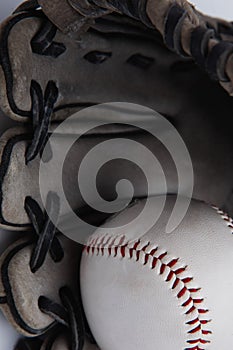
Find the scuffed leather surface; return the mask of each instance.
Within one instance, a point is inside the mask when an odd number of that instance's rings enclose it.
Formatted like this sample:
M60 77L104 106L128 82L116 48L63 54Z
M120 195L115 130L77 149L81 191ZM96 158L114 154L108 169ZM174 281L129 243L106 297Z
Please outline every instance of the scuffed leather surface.
M26 120L21 114L11 108L6 92L6 88L10 89L17 108L24 111L29 112L31 107L30 90L31 79L36 80L41 86L44 92L49 79L55 81L59 89L59 97L55 107L54 119L63 119L71 114L73 110L78 110L82 104L122 101L143 104L155 107L154 98L159 87L156 77L160 70L157 64L162 57L169 65L178 59L168 52L163 46L158 32L148 32L127 20L119 22L119 17L113 17L97 23L94 28L83 34L73 33L66 35L58 31L53 41L64 44L67 50L58 59L33 53L30 42L41 27L45 24L43 16L38 18L38 14L19 20L12 28L7 38L7 45L9 53L9 62L13 75L13 87L12 92L9 83L5 79L4 72L0 68L0 103L5 113L14 119ZM126 62L135 54L140 54L154 59L154 65L145 71ZM89 53L98 51L111 54L109 59L100 64L96 64L85 58ZM15 20L16 16L1 24L1 36L10 20Z
M33 54L31 52L30 41L42 24L43 20L34 16L21 20L14 26L8 38L10 57L15 79L14 90L14 97L19 107L30 110L30 78L37 79L44 90L48 79L53 79L59 84L60 92L54 119L64 119L81 106L73 108L73 103L127 101L151 107L165 116L173 123L187 144L194 164L195 182L194 197L221 205L231 214L233 209L232 188L232 162L230 161L232 152L232 117L233 101L226 93L191 61L182 59L165 48L158 33L154 31L146 31L131 22L129 27L128 20L115 16L106 17L104 21L96 21L95 30L90 30L80 38L79 34L64 35L58 31L55 38L56 42L63 42L67 47L67 51L57 59ZM24 164L24 153L27 145L26 144L16 145L3 184L3 202L1 211L6 219L16 225L29 223L23 207L25 195L30 195L40 202L36 175L38 165L34 162L26 168ZM151 58L153 63L146 70L127 62L135 53ZM85 59L85 55L89 54L95 50L112 54L109 58L100 64L95 64ZM5 94L5 82L0 77L0 98L6 112L14 118L22 120L20 116L12 112ZM71 193L71 201L74 208L85 205L82 201ZM67 172L72 173L76 168L73 163L67 166ZM80 160L78 153L71 157L77 165ZM81 147L84 153L87 146L90 141L85 141ZM143 187L138 186L138 194L142 194ZM81 126L77 126L77 132L81 132ZM1 150L6 146L1 141ZM9 21L1 25L3 29ZM106 186L103 193L108 193ZM99 134L103 134L103 130L99 130ZM71 188L67 181L67 189Z
M84 29L88 21L81 15L76 12L69 4L66 0L60 1L62 0L39 0L38 3L42 8L44 13L49 19L51 21L64 33L68 33L72 31L76 32Z
M75 291L77 286L77 268L81 251L80 247L72 241L60 235L60 239L65 252L64 259L60 262L56 263L51 259L50 255L48 255L42 268L35 273L31 272L29 264L31 255L33 250L33 244L28 245L16 253L10 261L8 269L8 275L15 307L23 321L31 328L36 329L40 335L41 330L53 324L54 320L49 316L41 312L38 306L38 300L40 296L45 296L51 299L55 302L60 303L59 289L66 285ZM3 304L1 308L7 318L17 330L17 331L26 336L33 336L25 330L16 320L8 304ZM17 241L10 246L2 255L0 261L0 265L3 265L8 254L15 248L30 239L25 238ZM0 280L0 294L8 296L9 291L5 289L2 281L3 275Z

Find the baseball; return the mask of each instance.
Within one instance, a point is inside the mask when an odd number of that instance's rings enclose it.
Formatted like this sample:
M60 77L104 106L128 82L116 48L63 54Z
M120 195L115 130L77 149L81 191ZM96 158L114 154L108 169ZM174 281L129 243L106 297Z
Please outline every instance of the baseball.
M131 350L140 349L149 350L153 349L166 350L229 350L233 343L233 305L232 301L233 289L232 267L233 263L233 226L232 219L219 209L192 199L188 212L180 225L171 233L166 233L166 225L171 214L175 201L175 196L168 196L162 215L152 228L147 233L133 239L134 232L125 232L124 227L128 218L132 218L134 212L145 205L144 199L137 202L106 223L107 227L114 227L114 234L109 230L109 234L102 237L98 229L88 242L83 252L81 264L81 290L84 307L88 322L95 338L101 350ZM155 213L158 208L159 199L154 197L154 207Z

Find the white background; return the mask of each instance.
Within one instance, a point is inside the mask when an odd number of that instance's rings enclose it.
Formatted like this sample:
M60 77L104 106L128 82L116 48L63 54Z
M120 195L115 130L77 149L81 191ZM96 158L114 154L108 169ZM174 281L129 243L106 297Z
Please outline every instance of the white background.
M230 21L233 21L233 1L231 0L194 0L192 1L191 1L199 10L207 14L217 17L221 17L226 19Z
M233 20L233 0L196 0L192 2L194 3L199 10L208 14L218 17L222 17L229 20ZM12 330L1 314L0 315L0 350L13 350L13 345L15 342L17 337L16 332ZM0 0L0 20L2 20L12 12L13 10L20 2L15 0ZM15 234L0 232L0 253L6 248L10 241L14 240L16 236ZM0 115L2 119L0 125L8 123L6 118ZM3 117L5 121L3 123Z

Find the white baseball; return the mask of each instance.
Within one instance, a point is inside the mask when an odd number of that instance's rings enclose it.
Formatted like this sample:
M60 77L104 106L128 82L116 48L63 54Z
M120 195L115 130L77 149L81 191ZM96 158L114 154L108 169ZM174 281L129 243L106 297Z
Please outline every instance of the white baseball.
M101 237L99 230L92 236L83 253L81 265L81 289L84 307L89 324L95 338L101 350L150 350L154 349L165 350L228 350L232 348L233 340L233 227L231 219L221 211L204 203L192 200L190 207L182 223L170 234L166 233L165 227L174 204L174 196L169 196L163 213L159 220L150 231L139 239L133 240L133 232L124 232L124 226L128 217L132 218L133 213L138 206L143 207L145 201L139 201L135 206L129 207L105 225L117 227L117 235ZM157 201L155 197L154 207L157 211Z

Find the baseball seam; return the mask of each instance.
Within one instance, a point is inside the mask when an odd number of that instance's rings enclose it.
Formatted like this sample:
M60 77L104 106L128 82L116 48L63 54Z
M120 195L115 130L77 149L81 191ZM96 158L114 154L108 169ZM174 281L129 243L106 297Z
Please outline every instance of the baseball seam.
M200 295L201 288L196 287L193 283L193 277L190 276L187 270L188 267L181 263L179 258L169 257L168 252L160 249L158 246L153 245L149 242L142 242L140 239L135 242L126 242L126 236L114 237L106 235L103 237L98 237L92 240L83 250L89 255L96 256L103 256L124 259L129 259L140 263L144 266L149 266L151 270L157 271L157 275L163 277L164 281L170 285L170 289L172 290L179 301L180 305L184 310L184 314L188 319L188 321L184 323L187 328L187 344L185 350L204 350L202 347L210 343L209 336L213 333L205 327L212 321L207 318L208 310L203 306L204 300Z
M212 204L212 208L218 213L216 214L219 214L222 219L226 224L229 228L232 234L233 234L233 219L226 213L224 211L213 205Z

